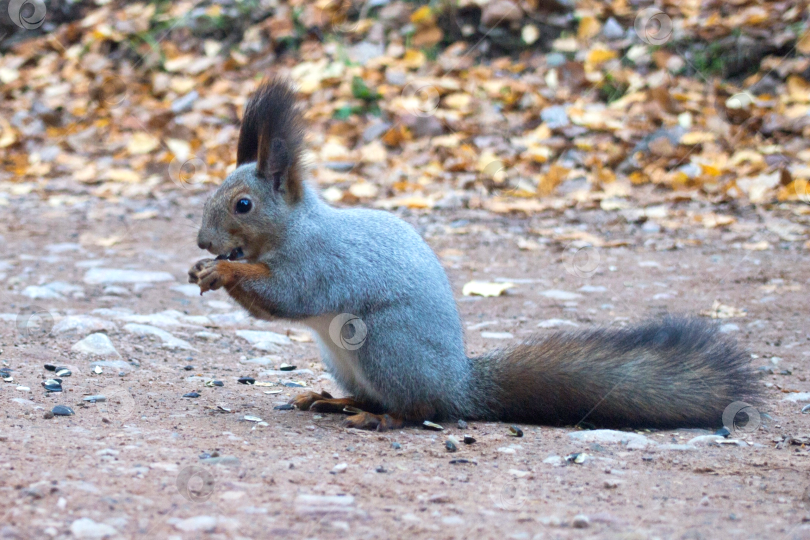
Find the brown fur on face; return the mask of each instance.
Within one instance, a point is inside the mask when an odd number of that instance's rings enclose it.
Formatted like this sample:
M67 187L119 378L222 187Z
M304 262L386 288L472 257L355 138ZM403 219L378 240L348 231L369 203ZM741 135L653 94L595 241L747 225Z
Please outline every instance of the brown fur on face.
M203 222L198 234L198 246L216 255L228 257L234 250L241 249L245 258L251 262L256 262L261 254L272 253L283 241L291 212L300 202L304 194L303 182L306 171L303 161L304 141L303 118L296 104L295 91L284 81L265 81L246 105L237 150L237 167L205 204ZM243 212L238 211L237 203L244 198L250 202L250 210Z

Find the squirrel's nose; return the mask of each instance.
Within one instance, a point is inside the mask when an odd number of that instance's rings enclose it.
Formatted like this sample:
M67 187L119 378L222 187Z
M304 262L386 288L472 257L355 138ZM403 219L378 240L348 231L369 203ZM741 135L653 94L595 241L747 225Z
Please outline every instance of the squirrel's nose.
M207 242L202 240L198 240L197 244L200 249L204 250L208 250L211 246L211 242Z

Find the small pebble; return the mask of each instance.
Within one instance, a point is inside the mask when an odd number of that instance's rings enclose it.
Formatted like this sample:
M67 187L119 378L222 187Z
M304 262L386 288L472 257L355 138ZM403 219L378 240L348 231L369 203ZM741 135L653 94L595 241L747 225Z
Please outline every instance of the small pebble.
M59 377L68 377L72 375L72 373L68 368L62 367L58 367L55 374Z
M523 437L523 433L522 429L516 426L510 426L509 431L511 433L509 434L518 438Z
M330 470L331 474L338 474L343 473L347 470L348 466L346 463L340 463L342 464L335 465L331 471Z
M428 421L424 421L422 425L424 429L435 431L443 431L444 428L442 426L432 422Z
M590 523L590 519L584 515L580 514L573 517L572 524L573 528L583 529L589 527Z
M191 392L183 395L182 397L187 398L196 398L200 397L200 394L196 392Z
M247 415L245 417L244 415L244 420L252 422L262 422L262 419L259 417Z
M287 364L282 364L278 367L280 371L294 371L296 368L296 366Z
M87 396L83 398L83 402L84 401L92 403L101 402L105 402L106 400L106 396L102 395L93 395L91 396Z
M293 410L294 406L291 404L283 404L274 407L274 410Z
M572 463L581 464L588 460L589 456L585 453L574 453L566 456L565 460Z
M223 387L224 385L223 381L215 380L205 381L205 386L208 387Z
M469 463L478 464L470 461L467 459L460 458L462 459L456 459L450 460L449 464L465 464Z
M103 373L103 369L99 366L98 365L93 368L93 372L96 374L101 374Z
M476 441L477 440L473 437L468 435L465 435L463 439L464 444L471 445L469 444L474 444Z
M74 414L74 411L69 407L61 405L57 405L51 411L54 415L59 416L70 416Z
M452 453L457 451L457 446L452 440L448 439L445 443L445 447L447 451Z
M243 384L249 385L253 385L255 383L255 379L251 377L241 377L238 379L238 383Z
M187 371L192 371L194 368L195 367L191 365L187 365L182 368Z
M396 450L398 450L402 448L400 443L396 442L392 442L391 447Z
M468 424L466 421L459 419L457 423L459 429L466 429L468 428Z
M810 404L806 405L801 409L802 414L803 413L807 413L810 412Z
M374 470L378 473L386 473L388 472L386 468L384 466L380 465Z
M50 364L44 364L44 368L49 371L56 371L57 367L56 365Z
M306 387L306 385L298 382L285 382L284 385L285 387L302 388Z
M50 419L54 418L54 413L50 411L48 411L44 413L43 418L46 419Z
M44 388L47 392L62 392L62 388L61 379L48 379L41 383Z
M715 435L721 436L727 438L731 433L729 429L724 426L716 431Z

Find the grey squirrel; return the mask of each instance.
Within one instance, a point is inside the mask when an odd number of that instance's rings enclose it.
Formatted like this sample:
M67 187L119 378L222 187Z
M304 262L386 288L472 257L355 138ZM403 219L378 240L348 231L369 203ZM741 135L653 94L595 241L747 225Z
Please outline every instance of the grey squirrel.
M304 123L292 87L282 80L264 82L246 106L237 147L237 166L206 203L197 245L218 257L199 261L189 271L189 282L199 284L201 292L222 288L256 318L294 320L313 329L329 372L350 397L336 399L327 393L304 392L291 401L300 409L349 413L345 426L383 430L428 420L485 420L554 425L590 424L603 427L671 428L720 426L724 409L734 401L756 401L758 393L747 355L708 323L696 318L666 318L626 328L560 332L470 359L466 354L462 327L449 281L435 254L409 224L387 212L367 209L336 209L325 203L308 183L304 158Z

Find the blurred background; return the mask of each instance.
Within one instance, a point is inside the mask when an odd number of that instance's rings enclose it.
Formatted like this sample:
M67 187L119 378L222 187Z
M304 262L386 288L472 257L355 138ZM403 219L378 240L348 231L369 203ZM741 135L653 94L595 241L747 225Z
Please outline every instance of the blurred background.
M437 0L432 2L392 0L255 0L158 2L3 0L0 4L0 205L32 193L55 205L71 205L87 198L157 198L171 190L207 191L232 169L242 106L263 77L289 76L299 87L310 126L312 174L329 202L344 204L371 204L387 208L483 208L496 212L533 212L550 208L593 207L632 214L644 198L705 201L731 212L739 205L810 201L807 132L810 128L810 37L806 2L704 1ZM709 227L722 226L734 217L705 212L693 218ZM794 222L806 222L805 210L794 210Z

